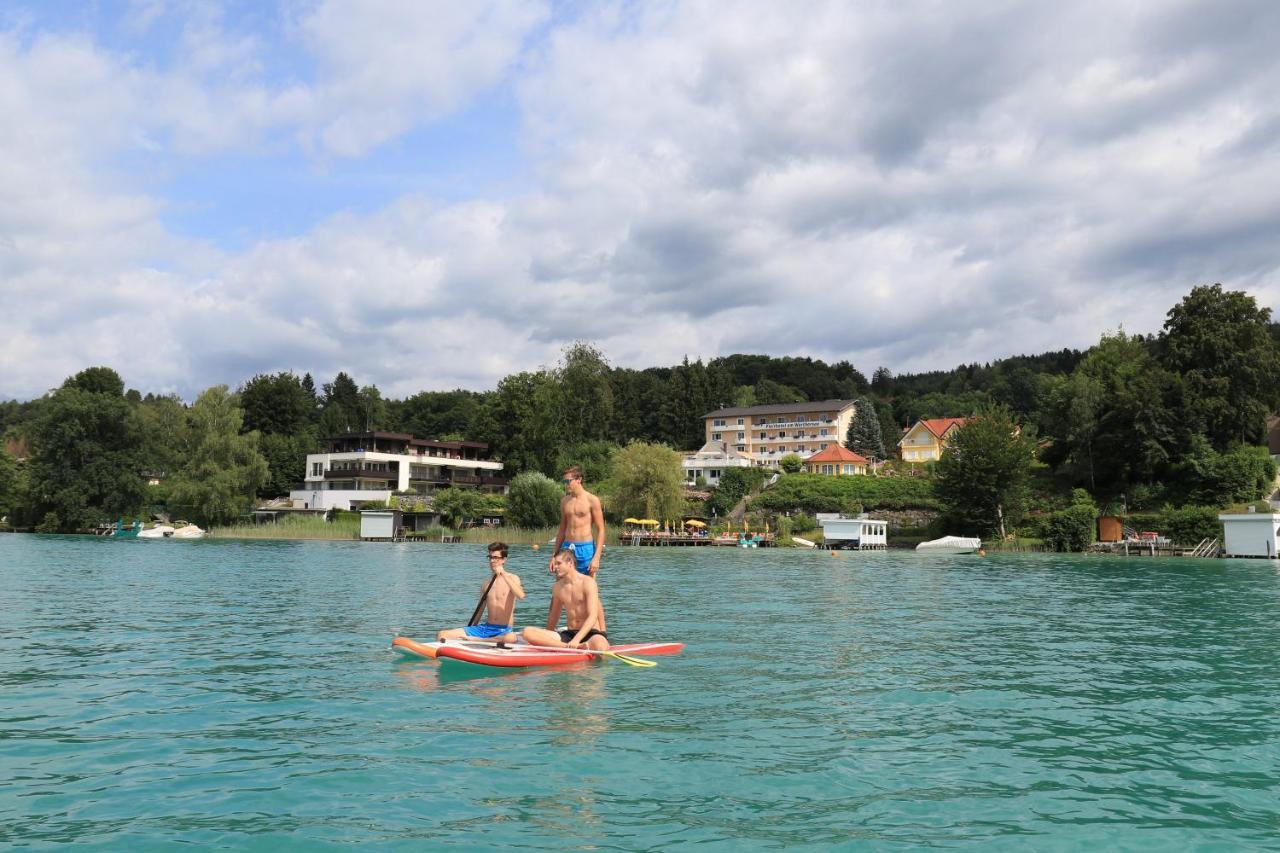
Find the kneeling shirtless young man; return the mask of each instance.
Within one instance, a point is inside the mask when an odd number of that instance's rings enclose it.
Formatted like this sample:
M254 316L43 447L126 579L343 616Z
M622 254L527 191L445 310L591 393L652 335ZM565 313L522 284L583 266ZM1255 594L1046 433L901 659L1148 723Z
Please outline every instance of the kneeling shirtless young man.
M599 628L602 609L596 582L593 577L577 572L574 555L568 551L560 551L553 557L551 565L557 579L553 588L546 628L526 627L522 636L528 644L541 646L577 648L584 647L597 651L607 651L609 647L607 634ZM566 615L567 628L556 631L562 610Z

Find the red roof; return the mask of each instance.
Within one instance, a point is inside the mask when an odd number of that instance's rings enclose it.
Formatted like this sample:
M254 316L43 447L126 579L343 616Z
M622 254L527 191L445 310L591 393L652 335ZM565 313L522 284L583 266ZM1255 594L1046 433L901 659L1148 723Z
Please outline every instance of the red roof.
M955 426L962 426L968 423L972 419L968 418L939 418L937 419L922 419L920 422L936 436L941 439L948 430Z
M824 462L828 463L834 462L867 464L868 460L860 455L838 444L831 444L827 448L817 452L807 458L806 463Z

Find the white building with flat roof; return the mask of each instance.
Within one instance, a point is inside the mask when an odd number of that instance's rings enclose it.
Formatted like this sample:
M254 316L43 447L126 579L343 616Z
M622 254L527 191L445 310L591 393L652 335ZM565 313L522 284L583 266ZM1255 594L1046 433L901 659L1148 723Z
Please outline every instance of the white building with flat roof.
M1253 557L1275 559L1280 555L1280 514L1252 512L1250 513L1224 513L1217 516L1224 526L1224 554L1229 557Z
M429 495L438 489L453 486L505 494L508 480L501 476L503 464L487 459L488 445L480 442L420 439L408 434L385 432L367 432L326 438L326 452L310 454L306 457L305 479L299 488L291 490L290 498L311 509L352 509L355 503L387 500L395 491Z

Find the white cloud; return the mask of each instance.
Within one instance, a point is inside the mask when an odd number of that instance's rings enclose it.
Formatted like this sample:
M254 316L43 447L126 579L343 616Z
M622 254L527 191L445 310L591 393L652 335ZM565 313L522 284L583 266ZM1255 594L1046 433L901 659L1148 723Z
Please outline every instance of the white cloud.
M882 363L901 371L1093 343L1103 329L1156 330L1165 311L1194 284L1218 280L1275 304L1280 297L1280 206L1271 190L1279 170L1276 43L1280 17L1268 4L1239 2L1225 12L1206 4L1000 4L979 12L933 3L812 4L673 2L559 8L525 4L358 4L333 0L305 7L276 43L211 13L184 27L184 60L169 70L114 56L79 38L0 39L0 108L16 118L0 130L0 288L20 310L0 316L0 356L21 361L0 396L34 394L84 365L115 359L132 385L187 393L270 369L312 370L321 382L341 368L395 396L426 388L491 386L502 374L553 362L561 345L594 338L617 364L645 366L739 351L849 358L867 373ZM156 150L198 169L200 153L296 143L301 157L376 157L379 146L514 82L535 185L523 194L447 204L410 195L369 216L336 211L317 228L226 256L166 233L157 220L164 203L103 166L113 153ZM292 76L262 72L281 46L308 51L308 67ZM132 349L122 306L147 330L147 352ZM139 4L136 27L151 26L166 11Z

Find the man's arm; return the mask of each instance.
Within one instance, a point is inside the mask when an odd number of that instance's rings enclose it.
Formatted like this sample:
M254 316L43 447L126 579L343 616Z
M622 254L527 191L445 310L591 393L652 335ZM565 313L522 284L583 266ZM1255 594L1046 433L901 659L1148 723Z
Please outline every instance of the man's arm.
M502 576L518 599L523 599L527 596L523 588L519 576L512 573L504 571Z
M591 512L593 523L597 532L594 553L589 566L589 575L594 578L599 569L606 538L605 522L603 516L601 503L598 498L593 497Z
M558 591L553 591L546 628L550 631L555 631L563 608Z
M561 499L561 518L555 539L549 564L550 570L550 563L561 550L565 537L568 521L568 516L565 510L565 505L569 498L566 497Z
M593 629L598 629L601 606L597 586L594 580L588 577L583 582L588 584L587 591L587 613L582 625L576 634L568 644L571 648L576 648L581 645L586 635Z

